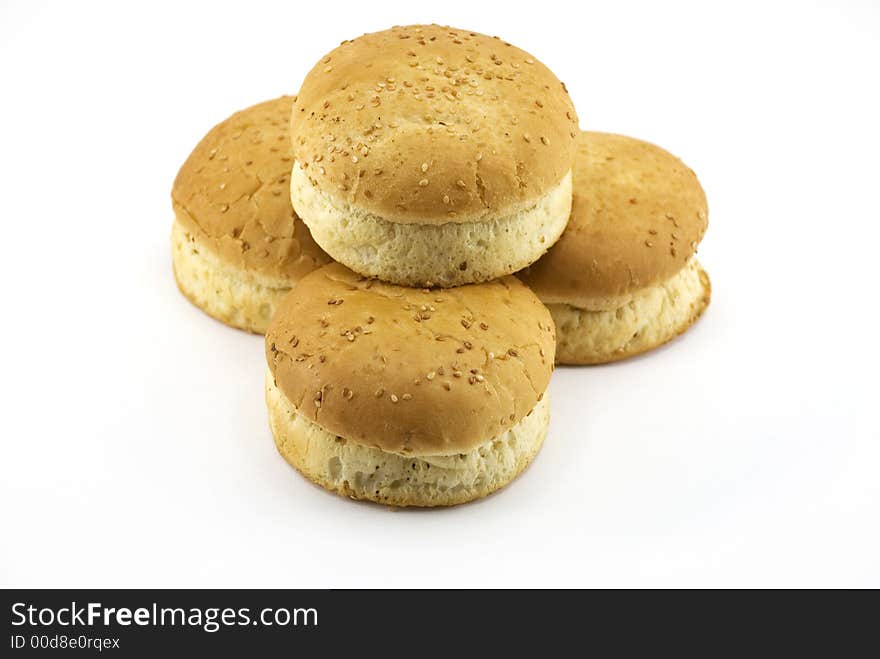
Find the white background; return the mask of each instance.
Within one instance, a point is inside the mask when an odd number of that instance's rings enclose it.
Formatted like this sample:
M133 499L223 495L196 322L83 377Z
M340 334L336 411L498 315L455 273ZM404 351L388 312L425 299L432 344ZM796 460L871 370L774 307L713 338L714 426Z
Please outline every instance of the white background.
M118 586L880 586L880 424L878 420L878 251L880 247L880 11L876 2L714 3L501 3L440 2L158 4L13 2L0 4L0 152L3 388L0 435L0 584ZM169 255L170 188L178 167L206 130L238 108L296 90L308 68L341 40L396 24L433 21L500 35L544 60L570 89L584 128L625 133L656 142L684 158L698 173L710 199L710 227L699 254L714 283L713 303L702 321L680 341L645 357L608 367L557 370L551 386L552 424L544 450L514 486L481 502L443 511L396 511L335 497L306 482L276 454L263 409L263 340L222 326L194 309L174 288Z

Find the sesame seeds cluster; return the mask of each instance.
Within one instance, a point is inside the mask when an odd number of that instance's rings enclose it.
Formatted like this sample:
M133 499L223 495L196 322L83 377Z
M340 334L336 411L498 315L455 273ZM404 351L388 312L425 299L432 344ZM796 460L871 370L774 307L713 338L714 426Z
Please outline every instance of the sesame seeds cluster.
M290 150L289 119L294 97L287 96L253 106L235 114L213 128L201 141L180 169L172 188L172 200L177 220L204 241L221 260L264 275L296 279L330 261L329 257L316 245L304 223L295 214L289 201L289 180L293 157Z
M467 451L517 423L541 400L552 372L555 341L553 321L545 307L516 278L508 277L487 284L449 289L410 289L361 277L336 263L308 275L282 304L266 336L267 360L278 387L302 415L331 432L362 444L405 455L441 455Z
M317 64L304 81L291 117L292 151L314 187L344 202L354 204L395 222L430 223L464 222L517 212L532 204L560 182L571 169L577 133L577 116L563 84L547 68L527 53L497 38L439 25L397 27L344 42Z
M588 310L615 309L625 304L637 293L666 281L681 271L691 260L707 228L708 214L706 196L693 171L672 154L652 144L624 136L584 131L579 139L574 170L573 200L571 217L563 235L544 257L519 274L545 303L561 303Z

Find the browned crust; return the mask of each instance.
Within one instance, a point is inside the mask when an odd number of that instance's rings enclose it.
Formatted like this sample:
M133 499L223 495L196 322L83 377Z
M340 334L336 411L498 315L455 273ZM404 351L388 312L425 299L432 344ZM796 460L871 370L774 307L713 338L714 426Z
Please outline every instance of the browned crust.
M484 284L430 291L402 287L360 277L339 264L330 264L303 278L281 304L266 334L266 357L278 387L304 417L328 431L366 446L406 456L462 454L505 431L529 413L543 396L552 373L556 331L548 309L515 277L506 277Z
M234 114L211 129L197 145L179 170L172 188L172 205L177 221L207 244L221 261L260 274L294 281L331 260L313 240L307 227L294 213L289 196L289 179L292 162L289 135L289 115L295 97L286 96L255 105Z
M589 310L614 309L627 302L633 294L666 280L681 270L692 257L707 228L708 210L705 194L694 172L678 158L658 146L625 136L601 133L583 132L579 141L574 170L572 211L566 231L547 254L518 274L545 303L562 303Z
M305 78L293 110L291 132L294 155L316 187L337 201L394 222L429 224L479 221L507 216L525 210L559 184L572 167L579 120L565 87L548 68L524 51L498 39L473 32L436 25L400 26L347 41L321 59Z

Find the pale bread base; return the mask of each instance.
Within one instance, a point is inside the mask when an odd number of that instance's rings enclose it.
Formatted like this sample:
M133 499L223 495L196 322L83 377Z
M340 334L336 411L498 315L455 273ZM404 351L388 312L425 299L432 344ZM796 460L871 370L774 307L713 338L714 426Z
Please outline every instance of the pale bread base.
M556 363L561 364L584 365L608 363L643 353L669 341L685 331L700 317L708 305L711 297L711 287L709 278L695 259L691 259L684 269L666 281L634 295L631 301L614 310L590 311L563 304L547 304L555 322L557 331Z
M172 259L175 278L180 290L186 298L213 318L233 327L260 334L265 332L280 301L292 288L290 281L261 275L225 263L193 233L188 230L176 219L172 228Z
M538 453L545 439L549 422L549 407L547 393L528 414L507 431L465 454L409 457L372 448L335 436L298 413L290 400L276 387L270 371L266 379L266 398L270 425L278 450L287 461L307 478L328 490L351 498L368 500L388 505L429 507L456 505L484 497L508 484L518 476Z
M401 285L417 287L450 287L487 281L518 271L540 258L561 236L567 224L571 209L572 181L570 173L553 189L529 209L510 216L483 221L436 224L407 224L389 221L347 204L335 201L312 185L305 171L295 162L291 177L291 198L293 207L309 228L315 241L332 257L357 273Z

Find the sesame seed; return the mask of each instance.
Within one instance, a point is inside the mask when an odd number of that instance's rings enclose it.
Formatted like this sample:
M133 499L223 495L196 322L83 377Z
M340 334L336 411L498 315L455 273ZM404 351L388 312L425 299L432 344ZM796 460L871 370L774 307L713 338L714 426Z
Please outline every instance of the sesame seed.
M457 370L455 371L453 371L453 377L458 378L459 378L462 376L462 372Z
M512 348L507 351L507 354L513 357L517 357L518 356L518 352L514 349Z
M451 389L450 383L446 382L443 382L443 388L448 391L452 390Z
M432 372L427 373L426 378L428 381L432 380L436 377L436 373L432 371Z
M465 341L464 343L464 347L468 350L470 350L472 349L472 345L469 341Z
M495 357L494 352L489 352L488 355L488 359L490 360L494 360Z
M229 205L227 204L223 204L220 208L220 212L223 213L227 212L229 209Z
M412 395L408 393L406 393L402 395L402 399L405 401L410 400L412 399Z
M430 166L426 162L421 164L421 171L426 173L429 167Z
M381 398L384 394L384 389L382 388L380 388L376 390L375 395L377 398Z
M424 178L418 182L418 184L419 186L424 187L428 185L429 183L428 179Z
M549 139L544 136L541 136L541 142L545 145L549 145Z
M444 195L443 198L443 203L448 205L450 202L450 198L448 195Z
M351 400L353 397L353 391L347 388L343 388L343 395L346 400Z
M481 374L477 374L475 377L475 379L479 382L483 382L485 381L485 377Z
M390 399L392 403L397 403L399 400L398 396L394 394L391 394Z
M649 240L646 240L645 243L646 246L650 248L651 247L653 246L653 242Z
M459 188L464 189L466 188L466 185L461 179L457 180L456 184Z

